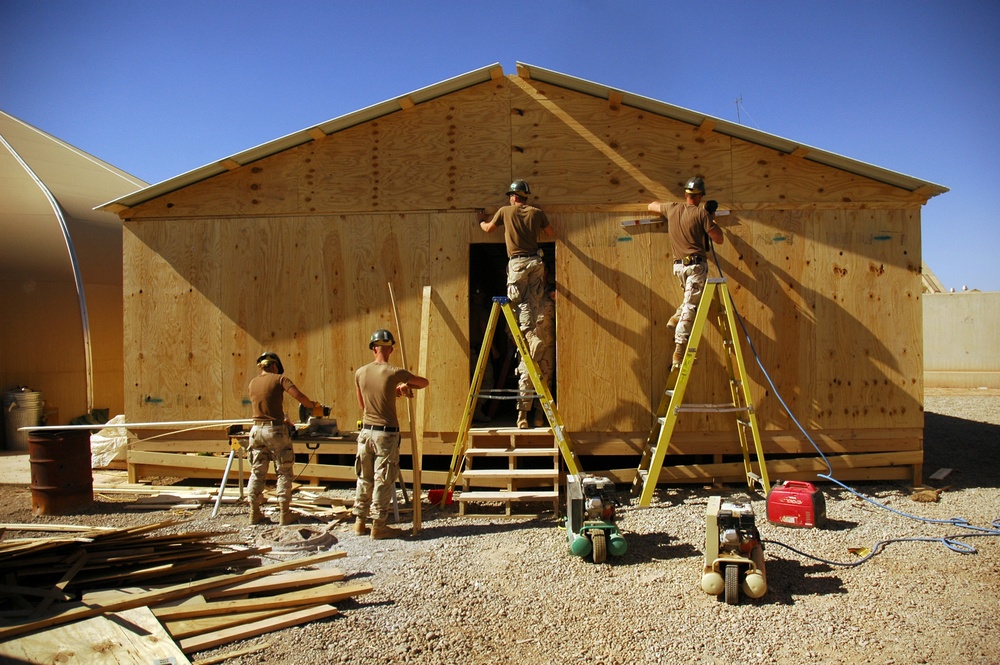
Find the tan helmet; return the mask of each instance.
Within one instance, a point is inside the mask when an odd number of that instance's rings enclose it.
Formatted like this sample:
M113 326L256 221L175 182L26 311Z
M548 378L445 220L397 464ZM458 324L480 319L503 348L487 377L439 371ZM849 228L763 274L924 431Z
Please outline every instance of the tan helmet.
M369 349L374 349L375 346L383 346L394 347L395 343L394 337L390 331L386 329L378 329L371 336L369 344Z
M276 353L268 351L263 353L258 357L256 362L259 367L265 368L271 365L272 363L276 365L279 374L284 374L283 366L278 355Z

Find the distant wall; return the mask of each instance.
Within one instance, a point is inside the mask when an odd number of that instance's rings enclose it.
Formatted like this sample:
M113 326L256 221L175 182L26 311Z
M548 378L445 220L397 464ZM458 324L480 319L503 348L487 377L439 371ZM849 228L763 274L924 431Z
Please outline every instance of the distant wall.
M925 388L985 388L1000 389L1000 359L998 335L1000 328L1000 292L965 292L953 293L923 294L924 346L924 372Z

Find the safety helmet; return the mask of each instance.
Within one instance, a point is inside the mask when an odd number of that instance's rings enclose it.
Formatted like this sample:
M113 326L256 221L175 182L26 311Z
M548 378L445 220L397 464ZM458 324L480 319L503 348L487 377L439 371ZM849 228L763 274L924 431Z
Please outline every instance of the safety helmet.
M371 336L369 344L369 349L374 349L375 346L385 346L394 347L395 343L394 337L390 331L386 329L377 329Z
M531 193L528 185L524 180L518 179L511 182L506 195L516 194L520 196L525 196Z
M284 374L283 366L278 355L276 353L268 351L261 354L257 359L257 365L262 368L265 368L271 365L272 363L276 365L279 374Z
M700 177L696 176L688 180L685 184L685 188L684 190L686 194L705 194L705 185L704 180Z

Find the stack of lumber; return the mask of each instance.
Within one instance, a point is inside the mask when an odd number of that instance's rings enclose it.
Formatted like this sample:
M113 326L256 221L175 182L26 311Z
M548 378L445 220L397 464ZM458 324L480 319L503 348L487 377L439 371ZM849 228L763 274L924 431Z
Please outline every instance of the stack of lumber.
M190 663L186 655L291 626L334 616L338 611L333 604L372 591L370 583L343 583L343 571L315 566L347 555L343 552L327 552L266 565L259 559L271 549L221 545L213 539L226 536L226 532L155 534L183 522L172 520L146 526L118 529L48 525L1 525L6 537L11 531L58 530L59 535L36 538L3 538L0 547L0 662L42 663L61 662L94 662L85 656L99 653L110 662L163 662Z

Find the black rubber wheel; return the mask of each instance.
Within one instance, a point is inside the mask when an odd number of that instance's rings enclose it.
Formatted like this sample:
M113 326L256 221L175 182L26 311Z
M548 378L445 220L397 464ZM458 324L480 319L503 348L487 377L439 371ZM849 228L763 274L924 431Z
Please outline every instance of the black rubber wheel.
M725 603L732 605L736 605L739 601L739 567L735 564L729 564L725 566L725 572L724 576L725 582Z
M593 561L596 563L604 563L607 557L607 541L605 532L603 530L599 530L592 533L591 537L593 549Z

